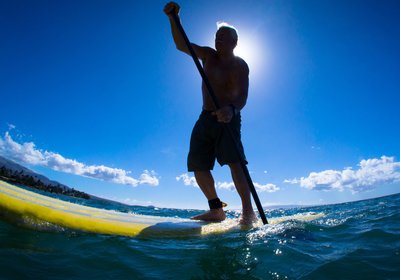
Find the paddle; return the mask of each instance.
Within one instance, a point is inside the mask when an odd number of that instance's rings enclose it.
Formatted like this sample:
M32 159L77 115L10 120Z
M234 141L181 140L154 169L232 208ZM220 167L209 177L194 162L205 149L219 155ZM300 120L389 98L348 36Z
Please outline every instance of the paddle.
M268 224L266 217L258 196L251 178L245 161L241 154L239 149L238 144L235 140L232 130L228 124L224 123L224 128L229 135L231 139L235 145L235 151L238 156L240 160L240 164L243 170L253 198L258 210L263 223L264 224ZM217 98L205 73L202 67L182 26L175 12L172 12L172 16L180 32L183 37L188 49L199 72L203 80L203 81L207 88L210 96L217 110L221 108Z

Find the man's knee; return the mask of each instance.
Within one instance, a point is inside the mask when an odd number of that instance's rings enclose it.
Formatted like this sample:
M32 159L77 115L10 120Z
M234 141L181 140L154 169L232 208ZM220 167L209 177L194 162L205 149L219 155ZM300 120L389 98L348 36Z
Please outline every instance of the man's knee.
M194 174L195 178L199 178L210 177L211 175L211 171L209 170L197 170L199 171L194 171Z
M235 162L237 163L229 163L228 165L231 171L237 173L237 172L241 172L242 170L242 168L240 162Z

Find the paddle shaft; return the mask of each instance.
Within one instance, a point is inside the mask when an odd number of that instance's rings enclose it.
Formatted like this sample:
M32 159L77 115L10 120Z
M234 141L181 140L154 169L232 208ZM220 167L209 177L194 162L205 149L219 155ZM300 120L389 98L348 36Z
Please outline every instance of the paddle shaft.
M206 75L202 66L201 65L199 60L193 49L191 44L184 30L176 13L172 11L172 16L185 42L193 60L201 76L211 98L217 110L221 108L218 100ZM245 161L240 152L238 144L233 134L232 130L228 124L224 123L223 126L225 130L229 135L231 139L234 143L235 151L238 156L240 160L240 164L243 170L248 184L255 203L263 223L264 224L268 224L268 222L263 209L257 193L251 178Z

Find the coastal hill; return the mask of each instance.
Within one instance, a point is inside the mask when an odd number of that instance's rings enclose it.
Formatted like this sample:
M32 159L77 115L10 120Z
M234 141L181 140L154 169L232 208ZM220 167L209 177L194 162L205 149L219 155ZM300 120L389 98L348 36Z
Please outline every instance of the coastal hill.
M75 190L75 189L62 184L56 181L51 180L44 176L36 173L33 171L25 167L20 165L13 161L0 156L0 180L2 180L13 184L22 185L31 188L37 189L48 192L61 194L88 199L90 198L90 195L80 191Z

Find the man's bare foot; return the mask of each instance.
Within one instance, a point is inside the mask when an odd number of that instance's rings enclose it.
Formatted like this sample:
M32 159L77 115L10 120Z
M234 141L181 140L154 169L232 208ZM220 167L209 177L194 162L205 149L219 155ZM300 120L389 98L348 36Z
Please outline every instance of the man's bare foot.
M225 213L222 208L217 208L219 209L212 209L209 211L203 214L192 217L190 218L193 220L200 220L210 222L220 222L224 220L225 220L226 216Z
M250 226L254 223L257 222L258 219L256 215L253 210L249 211L243 211L242 214L239 219L239 224L245 226Z

